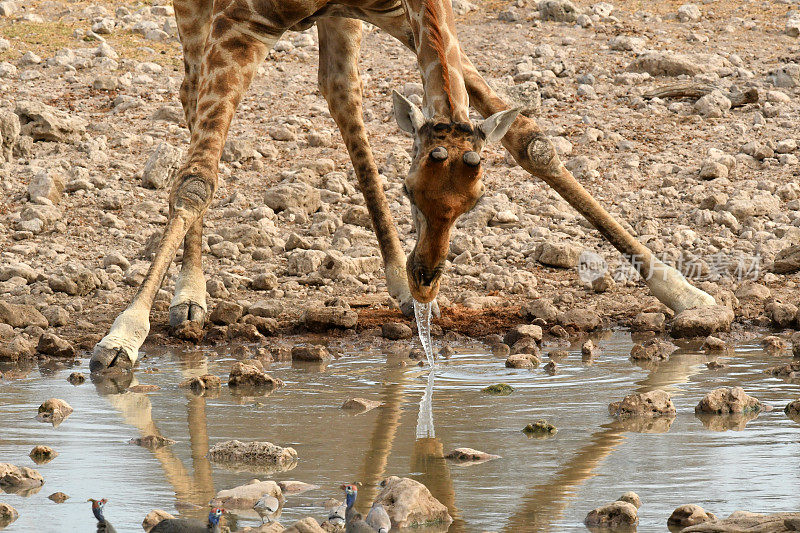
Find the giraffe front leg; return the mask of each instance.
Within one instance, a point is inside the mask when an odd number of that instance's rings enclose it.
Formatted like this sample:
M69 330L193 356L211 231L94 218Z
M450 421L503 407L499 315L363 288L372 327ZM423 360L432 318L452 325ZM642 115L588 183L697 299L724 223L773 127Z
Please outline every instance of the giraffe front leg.
M690 308L716 305L713 297L690 284L680 272L660 261L593 198L564 166L558 157L552 143L533 120L520 115L501 141L520 166L533 175L541 178L574 208L584 216L607 240L631 262L657 298L677 313ZM467 56L462 53L465 80L472 104L485 117L510 107L484 81Z
M186 320L197 322L200 326L204 325L207 313L206 294L206 283L201 264L202 246L202 228L203 222L201 217L189 229L184 240L184 250L181 269L176 279L174 295L169 308L169 322L171 327L176 327Z
M358 66L358 55L361 39L361 22L351 19L331 18L318 21L320 45L319 87L329 106L330 111L341 133L351 158L378 241L385 268L388 293L399 302L402 312L407 316L414 316L413 301L406 275L406 260L381 182L379 174L367 136L362 110L362 86ZM438 306L435 311L438 315Z
M199 254L193 251L196 246L198 252L202 217L210 203L217 184L218 163L234 112L251 81L259 64L265 59L268 48L267 43L274 43L280 33L264 35L262 41L237 29L237 23L222 13L215 17L205 50L199 83L196 114L193 125L188 160L180 171L170 195L170 212L166 228L151 266L139 290L130 305L115 321L108 335L96 345L89 367L94 372L113 366L132 368L149 330L149 313L158 290L182 240L193 227L185 266L187 274L176 288L179 296L178 304L183 304L192 299L184 299L182 295L198 298ZM191 316L191 305L186 315ZM198 260L196 264L191 261L192 257Z

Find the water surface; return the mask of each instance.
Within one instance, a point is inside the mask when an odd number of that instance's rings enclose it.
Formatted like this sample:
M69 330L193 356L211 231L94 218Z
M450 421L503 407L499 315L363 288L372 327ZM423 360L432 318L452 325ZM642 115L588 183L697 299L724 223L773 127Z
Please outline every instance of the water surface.
M105 514L118 531L139 531L146 512L157 507L179 516L207 516L206 504L216 491L269 476L229 470L210 464L205 456L209 446L224 440L264 440L296 449L300 458L296 469L272 475L271 480L293 479L320 485L319 489L288 497L280 522L287 525L308 514L323 520L322 500L340 496L339 483L361 481L360 504L367 507L378 491L378 482L389 474L421 480L450 509L455 521L449 531L587 531L581 522L588 511L634 489L642 499L639 531L666 531L666 518L679 504L696 503L723 517L738 509L765 512L800 510L800 468L800 426L782 414L784 404L800 397L798 386L765 374L763 369L790 359L767 354L755 345L741 345L723 360L730 367L713 371L706 368L707 355L683 348L666 362L647 370L629 362L631 335L619 331L597 341L602 351L590 365L582 361L578 345L558 365L558 374L508 369L481 344L453 346L461 353L440 361L431 380L427 368L400 365L400 359L369 347L335 342L342 356L323 369L274 362L269 372L287 385L264 398L238 397L224 385L218 397L200 397L176 387L183 378L210 372L226 378L232 359L228 350L177 351L150 349L135 378L138 383L159 385L162 389L149 393L116 393L113 388L88 382L75 388L65 380L73 369L89 373L86 360L81 367L48 373L33 367L24 378L0 381L0 461L37 468L46 479L41 491L28 496L0 494L0 500L16 507L21 515L6 531L41 532L92 531L95 525L86 498L109 498ZM777 408L749 422L742 431L712 431L693 415L694 405L712 388L736 385ZM670 393L679 413L674 422L650 429L667 432L641 434L610 419L606 405L633 392L641 392L662 387ZM76 411L57 428L34 420L38 404L50 397L64 398ZM468 467L452 464L442 456L456 447L473 447L503 458ZM529 439L519 430L542 417L559 427L557 435L547 439ZM155 433L177 440L177 444L154 451L127 444L130 438ZM339 408L351 396L384 401L384 406L356 416ZM37 467L27 456L36 444L50 445L61 454L52 462ZM508 396L489 396L480 389L499 381L511 384L516 391ZM233 529L259 523L254 512L226 516ZM54 504L46 496L59 490L72 497L64 504Z

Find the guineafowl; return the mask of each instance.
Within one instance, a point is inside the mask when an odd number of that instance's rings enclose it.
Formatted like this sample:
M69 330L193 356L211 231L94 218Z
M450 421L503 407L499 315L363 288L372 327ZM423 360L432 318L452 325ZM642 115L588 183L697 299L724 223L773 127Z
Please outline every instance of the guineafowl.
M104 498L99 500L91 499L86 500L92 503L92 510L93 514L97 520L97 533L116 533L115 528L103 517L103 509L108 500Z
M258 513L262 520L262 525L265 521L272 522L272 518L279 508L280 504L278 499L268 494L265 494L254 504L253 509Z
M388 533L391 528L391 519L382 504L374 503L365 520L367 524L379 533Z
M360 514L356 512L354 505L357 498L358 489L356 485L350 484L342 486L346 494L346 500L345 523L347 533L373 533L377 532L382 533L388 533L391 527L391 523L388 514L381 504L375 503L365 519Z
M351 514L350 520L347 523L345 529L346 533L375 533L376 530L365 521L360 513L355 512Z
M209 514L207 523L192 519L171 519L163 520L150 530L151 533L220 533L219 521L225 509L217 508L213 508Z

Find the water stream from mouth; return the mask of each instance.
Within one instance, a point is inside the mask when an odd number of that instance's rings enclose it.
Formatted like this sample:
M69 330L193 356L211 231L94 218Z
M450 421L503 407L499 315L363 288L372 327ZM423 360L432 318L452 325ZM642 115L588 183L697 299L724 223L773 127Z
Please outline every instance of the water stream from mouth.
M432 302L424 303L424 304L414 300L414 307L416 322L418 330L418 334L429 364L432 369L435 365L435 357L433 351L431 337L431 330L430 326L432 310Z

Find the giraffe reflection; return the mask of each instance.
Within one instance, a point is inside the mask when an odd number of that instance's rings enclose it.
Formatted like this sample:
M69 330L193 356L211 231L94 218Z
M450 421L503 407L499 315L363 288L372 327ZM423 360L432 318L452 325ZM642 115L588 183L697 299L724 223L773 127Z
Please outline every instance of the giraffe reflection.
M602 425L599 430L591 436L588 444L578 450L550 482L531 488L523 498L519 509L508 521L503 531L508 533L521 531L540 532L553 531L555 522L561 517L571 501L575 497L578 487L596 474L596 469L625 439L625 433L629 431L660 432L668 431L672 418L644 426L617 421ZM683 353L679 350L673 353L670 359L650 368L647 376L637 382L633 393L645 393L659 388L669 391L676 389L675 385L687 382L691 376L699 372L706 358L703 354Z
M211 465L206 456L209 448L209 440L206 411L206 397L187 392L187 423L189 432L192 463L192 474L188 471L179 458L174 454L169 446L152 450L153 455L162 467L167 481L173 488L179 511L183 507L189 507L185 514L197 518L204 518L207 514L207 505L215 493ZM105 397L111 406L120 412L125 423L137 428L142 436L153 435L163 436L153 419L151 400L147 394L128 391L128 388L139 383L134 373L129 372L123 374L102 377L92 374L92 380L99 394ZM207 357L201 352L175 352L184 378L199 376L207 373Z

